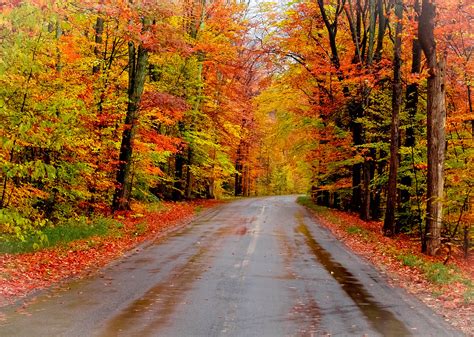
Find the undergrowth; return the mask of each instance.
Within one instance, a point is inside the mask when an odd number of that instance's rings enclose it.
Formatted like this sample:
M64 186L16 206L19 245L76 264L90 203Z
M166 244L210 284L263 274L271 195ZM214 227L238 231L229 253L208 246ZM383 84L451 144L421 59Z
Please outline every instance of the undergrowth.
M40 232L36 232L20 239L12 235L2 235L0 243L0 253L21 253L30 252L41 248L45 248L65 244L74 240L85 239L94 236L105 236L118 230L122 225L117 221L109 218L101 217L91 218L80 217L72 219L66 220L55 226L47 226Z

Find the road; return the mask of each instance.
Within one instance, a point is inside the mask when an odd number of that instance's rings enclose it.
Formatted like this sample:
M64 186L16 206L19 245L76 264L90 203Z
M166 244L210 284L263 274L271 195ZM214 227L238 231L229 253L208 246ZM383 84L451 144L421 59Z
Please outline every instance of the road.
M189 226L154 242L149 243L104 269L98 274L42 293L20 313L13 307L6 312L6 321L0 323L0 336L174 336L380 336L460 336L429 309L400 289L389 286L384 277L365 262L351 253L326 230L317 224L306 210L297 204L294 196L241 199L218 207L201 215Z

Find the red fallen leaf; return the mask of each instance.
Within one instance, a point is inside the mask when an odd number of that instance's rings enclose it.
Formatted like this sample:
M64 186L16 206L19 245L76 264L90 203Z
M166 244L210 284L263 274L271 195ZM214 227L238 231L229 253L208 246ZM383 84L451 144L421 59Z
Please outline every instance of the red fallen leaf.
M120 239L116 236L104 237L95 237L71 242L65 247L56 247L35 252L15 255L9 254L0 254L0 306L5 305L17 298L22 297L34 290L46 288L57 282L67 278L83 275L106 264L145 240L153 238L156 234L167 228L175 226L182 220L193 217L196 206L209 207L215 205L217 201L196 201L188 203L163 203L167 211L147 213L141 219L133 219L130 212L121 215L125 218ZM142 222L148 223L148 227L142 235L138 237L134 235L136 224ZM94 248L89 246L91 239L95 244Z

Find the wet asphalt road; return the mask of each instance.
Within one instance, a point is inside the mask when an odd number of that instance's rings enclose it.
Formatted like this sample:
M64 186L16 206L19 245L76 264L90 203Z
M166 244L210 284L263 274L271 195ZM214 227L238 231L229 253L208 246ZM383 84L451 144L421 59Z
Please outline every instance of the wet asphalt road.
M365 262L349 253L329 232L318 225L304 208L296 204L294 196L244 199L220 206L203 214L189 226L155 242L149 243L103 270L97 275L42 293L19 314L14 306L6 309L6 321L0 323L0 336L262 336L434 336L457 336L462 334L453 330L429 309L399 289L392 288L385 282L383 277Z

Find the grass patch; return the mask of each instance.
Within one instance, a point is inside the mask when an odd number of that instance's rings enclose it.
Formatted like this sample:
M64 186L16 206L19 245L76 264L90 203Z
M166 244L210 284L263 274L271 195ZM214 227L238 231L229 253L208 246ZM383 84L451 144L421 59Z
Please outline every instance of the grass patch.
M203 211L204 207L201 205L199 205L195 207L194 210L195 213L198 214Z
M423 264L423 262L421 258L413 254L402 254L397 256L397 258L401 261L403 265L410 267L415 267L419 266Z
M167 207L161 202L154 202L146 205L146 211L152 213L159 212L163 212L167 210Z
M140 236L144 234L148 229L148 223L144 222L140 222L135 225L135 230L133 234L136 236Z
M429 262L425 261L420 257L416 255L407 253L409 254L401 254L397 255L397 259L401 261L403 265L414 268L415 267L419 268L429 281L432 283L441 285L448 284L459 281L464 283L462 277L457 269L452 266L447 266L440 262Z
M467 290L463 293L464 304L470 304L474 302L474 290L472 286Z
M311 209L317 213L323 216L332 222L334 222L338 224L340 224L340 220L336 217L332 215L327 207L321 206L314 203L312 199L308 196L301 196L297 198L297 203Z
M354 235L358 234L359 235L365 234L366 231L356 226L350 226L346 228L345 229L348 234Z
M454 268L445 265L439 262L434 263L425 263L422 267L422 269L426 275L429 280L434 283L441 284L448 284L459 280L462 278L458 274Z
M365 240L370 241L372 240L372 233L365 229L358 226L354 225L347 226L347 223L337 215L331 212L329 208L315 204L312 199L308 196L301 196L297 198L297 202L302 205L313 210L314 211L332 223L337 225L343 228L348 234L353 235L358 235L364 238Z
M81 239L85 239L94 236L104 236L108 234L112 231L116 231L122 226L118 221L108 218L100 217L89 219L85 217L80 217L75 219L70 219L56 226L47 227L39 233L26 237L24 241L20 241L13 237L9 237L3 238L3 242L0 242L0 253L19 253L30 252L40 248L43 248L66 244L69 242Z

